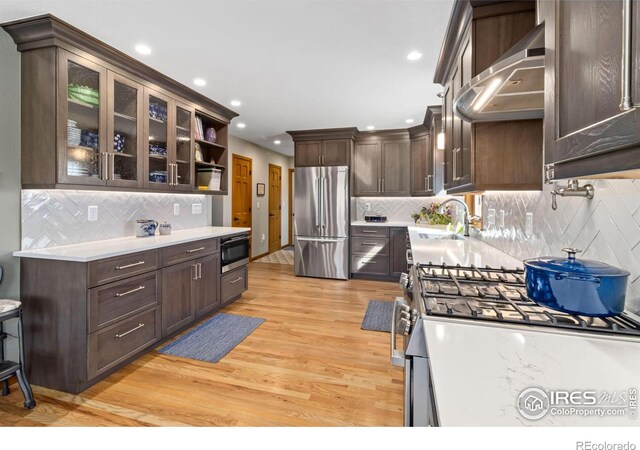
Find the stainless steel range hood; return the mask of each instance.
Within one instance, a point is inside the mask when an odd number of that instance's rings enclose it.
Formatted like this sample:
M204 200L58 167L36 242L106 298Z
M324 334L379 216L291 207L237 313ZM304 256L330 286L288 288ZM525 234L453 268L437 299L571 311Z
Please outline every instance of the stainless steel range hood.
M539 24L491 66L462 87L458 95L454 100L454 110L457 116L468 122L499 121L534 119L543 118L544 98L544 24Z

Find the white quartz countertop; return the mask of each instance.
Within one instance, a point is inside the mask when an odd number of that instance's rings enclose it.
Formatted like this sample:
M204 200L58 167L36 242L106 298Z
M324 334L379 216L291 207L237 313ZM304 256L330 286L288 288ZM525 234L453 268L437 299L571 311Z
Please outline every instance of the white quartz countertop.
M193 229L174 231L169 235L157 235L143 238L131 237L120 238L61 246L30 250L17 251L12 254L17 257L59 260L81 262L87 262L132 253L155 249L178 244L210 238L221 237L250 231L250 228L230 227L202 227Z
M351 224L353 226L368 226L391 227L408 227L416 224L412 221L398 221L376 222L367 222L363 220L358 220L356 221L352 221Z
M414 263L429 263L440 264L445 263L451 265L459 264L465 266L475 265L479 267L490 266L495 267L520 268L524 267L522 261L512 257L489 245L472 237L457 239L421 239L420 234L429 233L429 228L410 226L408 229L410 238L412 255Z
M495 326L454 319L431 317L426 318L424 330L430 362L438 414L441 426L552 426L640 426L637 408L635 418L631 418L628 410L621 416L607 416L553 415L554 402L545 416L536 420L525 419L517 409L517 400L522 391L531 387L537 387L548 393L552 390L581 391L594 391L597 398L603 393L630 395L630 389L640 390L640 339L603 337L592 334L558 331L532 327ZM597 407L606 406L598 403Z

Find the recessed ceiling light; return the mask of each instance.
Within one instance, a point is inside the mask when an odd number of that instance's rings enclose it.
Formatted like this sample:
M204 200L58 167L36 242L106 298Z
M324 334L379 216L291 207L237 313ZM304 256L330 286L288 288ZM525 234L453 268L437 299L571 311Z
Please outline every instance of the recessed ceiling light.
M278 145L282 143L281 142L280 140L274 140L274 144Z
M195 78L193 81L196 86L200 86L201 87L206 85L206 80L205 80L201 78Z
M246 126L246 124L241 122L236 124L237 128L245 128Z
M421 52L417 51L412 51L407 55L407 59L411 61L415 61L420 59L423 55Z
M231 106L238 107L242 105L241 101L237 100L233 100L230 102Z
M369 125L365 128L367 128L367 130L374 130L375 128L375 126L371 125Z
M408 119L407 119L404 121L408 124L410 124L414 123L414 119L410 118Z
M139 53L143 55L147 55L151 54L151 49L148 45L140 43L140 44L135 45L135 50Z

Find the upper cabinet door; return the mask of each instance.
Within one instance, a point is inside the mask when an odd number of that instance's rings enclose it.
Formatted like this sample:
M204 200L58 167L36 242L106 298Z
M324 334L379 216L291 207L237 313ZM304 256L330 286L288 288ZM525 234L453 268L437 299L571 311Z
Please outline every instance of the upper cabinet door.
M294 155L295 166L300 167L308 167L321 166L322 150L322 141L302 141L295 143L295 157Z
M444 188L447 189L456 186L457 182L454 181L454 166L453 164L454 150L453 135L454 137L453 126L453 121L458 119L454 116L452 107L453 103L453 91L451 87L451 82L445 88L444 93L445 97L443 111L443 115L445 134L444 165Z
M592 1L571 1L540 2L542 18L545 22L545 46L547 50L545 61L545 164L554 166L553 173L546 173L552 179L583 176L640 168L640 161L636 148L640 143L640 109L631 108L633 103L640 104L640 77L638 73L640 34L640 18L637 1ZM631 110L622 106L626 79L630 98ZM623 49L625 29L629 29L629 52ZM626 148L616 158L607 153ZM630 14L625 15L625 4L629 4ZM626 27L624 17L630 18Z
M382 196L381 149L381 145L380 141L372 141L370 142L356 142L354 153L353 175L354 185L354 196Z
M194 181L193 177L194 171L194 144L192 132L195 114L195 110L185 105L180 104L176 104L175 109L175 131L174 135L175 145L175 154L172 159L173 168L172 173L175 190L194 190Z
M382 172L381 189L384 196L408 196L410 191L409 186L409 139L404 140L391 140L382 142Z
M322 141L322 152L321 161L323 166L348 166L350 162L351 141L348 139L337 139L333 140L326 140Z
M58 183L93 185L105 185L107 177L107 103L106 99L107 83L107 72L105 68L61 49L59 53L58 78L59 105L58 124Z
M458 162L456 165L459 179L457 184L461 185L470 184L473 180L473 163L474 155L472 147L472 128L471 123L460 120L460 149L458 152ZM462 48L460 58L459 86L455 88L460 91L462 87L472 79L472 47L470 36L465 42Z
M430 135L426 134L411 139L410 148L410 162L411 196L421 196L430 195L433 191L433 185L434 181L430 155L431 147Z
M143 187L143 175L144 171L143 154L143 86L119 75L108 71L109 90L107 139L108 147L107 184L112 186L135 187Z
M169 127L171 111L169 97L149 89L145 88L144 102L145 128L145 187L153 189L170 189L173 184L173 168L169 159L170 155L170 135L171 131Z

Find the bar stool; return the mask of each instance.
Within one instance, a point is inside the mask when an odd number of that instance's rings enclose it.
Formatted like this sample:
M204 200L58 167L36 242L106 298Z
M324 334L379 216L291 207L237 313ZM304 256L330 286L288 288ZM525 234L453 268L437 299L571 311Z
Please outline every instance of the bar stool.
M25 398L24 407L28 409L33 409L36 405L31 388L27 380L24 368L24 344L23 333L22 310L21 302L14 300L0 299L0 380L2 383L2 396L9 395L9 389L8 380L11 376L15 375L18 381L19 386ZM18 334L17 339L18 343L19 363L4 360L4 349L3 342L9 335L4 330L4 321L17 318L17 328Z

